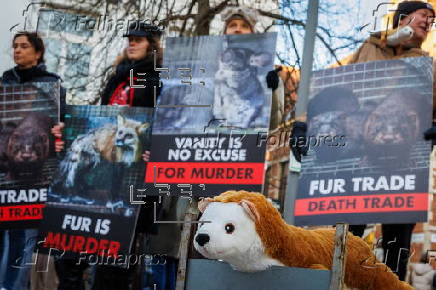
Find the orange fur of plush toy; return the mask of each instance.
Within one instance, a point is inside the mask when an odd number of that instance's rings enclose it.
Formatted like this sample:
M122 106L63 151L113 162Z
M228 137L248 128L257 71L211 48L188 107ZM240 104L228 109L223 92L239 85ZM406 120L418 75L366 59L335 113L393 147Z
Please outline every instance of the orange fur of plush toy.
M255 221L256 230L265 248L266 254L287 266L317 269L331 269L333 257L335 231L331 229L324 229L308 230L286 224L280 214L262 194L243 191L227 191L213 198L206 198L198 206L205 208L209 202L234 202L239 203L243 201L249 204ZM410 285L399 280L397 276L385 265L377 260L368 245L360 238L348 233L347 246L345 283L349 287L361 289L381 289L386 290L413 289Z

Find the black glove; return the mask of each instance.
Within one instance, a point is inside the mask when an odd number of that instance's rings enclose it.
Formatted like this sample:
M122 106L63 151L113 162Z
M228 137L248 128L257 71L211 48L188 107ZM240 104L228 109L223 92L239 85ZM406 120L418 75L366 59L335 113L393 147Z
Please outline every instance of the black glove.
M301 162L301 156L306 156L308 151L309 147L307 143L307 124L303 122L296 121L295 123L294 121L290 140L290 146L293 154L295 158L298 162Z
M436 289L436 274L433 275L432 285L433 289Z
M273 90L277 89L279 83L279 79L278 72L282 70L282 68L281 66L271 71L269 71L266 77L267 87Z
M424 136L425 140L432 140L436 139L436 124L434 124L434 126L428 129L424 132Z

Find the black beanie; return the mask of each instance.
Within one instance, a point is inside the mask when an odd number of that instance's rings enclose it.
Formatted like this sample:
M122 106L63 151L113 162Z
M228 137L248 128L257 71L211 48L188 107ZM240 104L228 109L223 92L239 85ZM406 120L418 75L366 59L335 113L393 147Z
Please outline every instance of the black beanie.
M396 11L395 12L393 19L393 28L394 28L398 27L401 15L408 15L420 9L427 9L431 11L432 11L433 15L435 15L435 12L431 4L429 3L418 1L404 1L400 3L399 3Z

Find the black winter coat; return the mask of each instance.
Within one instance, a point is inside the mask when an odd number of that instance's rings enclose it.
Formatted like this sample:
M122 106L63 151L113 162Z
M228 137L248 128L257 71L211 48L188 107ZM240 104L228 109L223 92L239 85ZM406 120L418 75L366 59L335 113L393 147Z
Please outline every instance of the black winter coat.
M15 67L11 69L4 72L2 78L0 79L0 83L9 85L20 84L31 82L56 82L62 79L58 75L47 71L45 64L42 63L29 69L22 70ZM60 92L60 117L62 122L65 113L66 91L61 85Z
M133 92L133 99L131 105L133 106L150 107L154 107L154 85L156 88L156 100L161 92L159 72L154 70L154 62L153 58L146 58L142 60L134 62L127 60L122 61L116 68L116 72L109 80L102 94L101 103L103 105L109 104L112 96L115 91L120 85L125 86L130 86L130 70L133 69L133 75L134 79L132 84L136 86L143 86L140 88L130 88ZM145 75L141 74L145 73Z

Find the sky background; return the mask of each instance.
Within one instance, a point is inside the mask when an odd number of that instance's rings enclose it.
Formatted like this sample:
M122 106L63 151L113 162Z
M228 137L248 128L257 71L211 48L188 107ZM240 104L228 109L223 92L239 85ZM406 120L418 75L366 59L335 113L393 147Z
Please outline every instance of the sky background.
M349 33L358 27L373 22L372 12L382 0L320 0L321 6L325 4L330 5L329 11L338 11L339 15L332 17L326 11L320 10L319 15L319 23L324 26L329 27L335 34ZM0 17L1 21L0 32L0 39L4 40L0 44L1 59L0 57L0 73L14 66L12 58L11 44L12 34L9 30L12 26L19 24L22 29L25 17L21 14L31 0L1 0L2 6L0 10ZM316 53L314 69L319 69L333 62L333 60L318 39L316 45ZM291 62L295 61L295 54L284 45L282 40L282 43L279 47ZM339 51L338 56L343 57L352 52L356 47L351 47ZM359 33L355 35L363 39L367 37L371 24ZM296 42L298 51L303 51L302 45L304 34L301 33L299 38ZM298 14L293 16L294 18L304 20L306 16L303 10ZM341 40L333 40L332 46L340 46ZM307 0L303 0L300 5L304 8L307 4ZM382 14L386 13L385 5Z
M14 65L12 57L11 43L12 39L12 33L8 30L16 24L20 23L20 25L24 25L24 18L22 15L23 10L25 10L27 5L31 1L27 0L2 0L1 2L2 6L0 8L0 17L1 21L0 30L0 39L2 40L0 43L0 51L1 55L0 62L0 73L10 68Z

